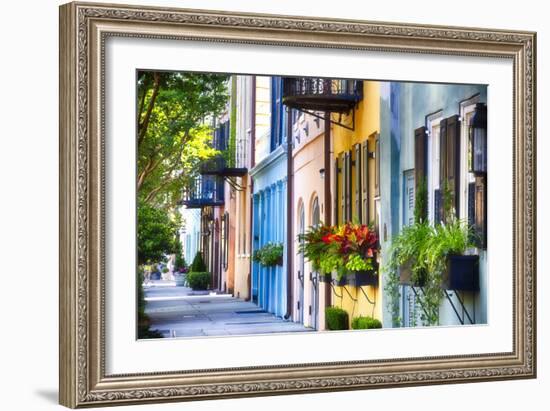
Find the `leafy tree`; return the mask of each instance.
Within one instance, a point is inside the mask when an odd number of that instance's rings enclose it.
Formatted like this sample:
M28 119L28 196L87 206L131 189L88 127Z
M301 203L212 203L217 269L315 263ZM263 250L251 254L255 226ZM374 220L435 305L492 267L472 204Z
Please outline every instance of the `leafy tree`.
M194 178L199 162L218 153L210 145L212 130L206 123L208 119L219 115L226 106L229 98L227 88L228 76L215 74L139 71L138 76L138 106L137 114L138 134L137 138L138 148L138 171L137 186L139 198L147 204L173 207L180 198L182 189Z
M177 228L177 224L170 216L167 211L144 203L140 201L138 205L138 221L137 228L138 262L139 265L155 263L161 260L165 254L169 254L175 252L175 236Z

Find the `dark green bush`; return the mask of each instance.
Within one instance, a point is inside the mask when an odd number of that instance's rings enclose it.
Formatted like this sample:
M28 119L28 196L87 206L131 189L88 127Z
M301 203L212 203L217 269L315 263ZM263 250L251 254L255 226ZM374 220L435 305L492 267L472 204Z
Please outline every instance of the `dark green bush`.
M205 264L203 259L202 254L199 250L195 256L192 263L189 271L194 272L206 272L207 268Z
M326 326L328 330L345 330L349 329L349 324L348 326L349 320L348 313L344 310L340 308L336 307L327 307L325 310Z
M187 274L187 282L188 286L194 290L207 290L210 284L210 280L211 274L205 271L199 272L192 271Z
M352 329L369 329L382 328L382 323L377 319L371 317L365 316L361 316L353 319L351 325Z

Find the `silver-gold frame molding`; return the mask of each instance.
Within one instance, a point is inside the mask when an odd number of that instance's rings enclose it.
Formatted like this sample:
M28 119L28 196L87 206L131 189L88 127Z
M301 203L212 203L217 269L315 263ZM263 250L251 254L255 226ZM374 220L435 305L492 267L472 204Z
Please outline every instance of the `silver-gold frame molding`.
M71 3L60 7L60 404L73 407L282 394L525 378L536 377L536 198L536 111L536 33L528 32L297 17L84 3ZM227 42L418 53L497 57L513 60L513 142L513 216L514 263L513 268L513 352L475 355L257 367L127 375L106 375L104 364L104 177L104 89L103 76L105 39L112 36Z

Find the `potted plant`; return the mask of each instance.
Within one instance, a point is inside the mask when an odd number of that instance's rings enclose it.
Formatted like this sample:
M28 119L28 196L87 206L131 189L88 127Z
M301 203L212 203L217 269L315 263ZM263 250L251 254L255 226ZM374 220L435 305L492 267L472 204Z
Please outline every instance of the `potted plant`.
M177 248L175 257L173 274L176 282L176 286L184 286L186 283L186 274L188 270L187 264L183 255L181 251L181 246Z
M475 240L472 228L466 223L456 219L451 219L446 223L435 226L432 231L432 235L427 242L425 251L422 254L426 261L429 270L441 273L441 287L444 289L450 289L464 291L479 291L479 256L472 253L475 245Z
M298 247L298 252L303 254L304 258L311 262L312 270L319 273L319 281L329 283L332 281L331 273L335 264L334 261L330 261L330 256L328 256L329 245L322 239L327 235L335 233L334 227L325 225L321 223L315 226L310 227L306 232L298 235L299 246Z
M376 256L379 248L378 241L378 237L375 231L363 224L356 224L348 222L338 227L334 233L326 235L323 240L328 246L328 254L334 257L333 264L333 280L339 285L349 284L350 286L378 285L378 278Z
M427 275L426 266L423 260L419 258L432 233L432 228L427 222L420 222L404 227L400 234L392 238L391 257L396 263L399 269L399 283L402 285L410 285L420 287L426 286Z
M260 248L254 251L253 256L253 261L258 263L265 267L273 267L278 265L281 266L283 265L283 257L284 247L282 243L275 243L269 242Z
M211 273L207 271L207 268L202 256L202 252L198 251L195 256L191 265L187 273L186 274L185 283L194 290L207 290L211 283Z
M451 289L465 291L479 291L479 277L478 256L472 254L474 243L474 238L471 227L466 223L451 216L446 221L434 226L422 221L403 228L400 234L393 237L388 260L384 269L388 274L388 293L398 283L422 287L424 292L418 294L417 299L418 303L422 308L422 320L427 325L436 325L439 320L439 307L444 296L443 289ZM398 315L394 311L394 317Z
M300 245L299 249L312 264L313 268L321 273L320 280L326 282L331 282L336 285L341 286L348 284L355 286L370 285L377 285L378 281L376 256L378 249L378 237L374 230L363 224L356 224L348 222L339 226L330 226L320 225L309 229L306 233L299 235Z

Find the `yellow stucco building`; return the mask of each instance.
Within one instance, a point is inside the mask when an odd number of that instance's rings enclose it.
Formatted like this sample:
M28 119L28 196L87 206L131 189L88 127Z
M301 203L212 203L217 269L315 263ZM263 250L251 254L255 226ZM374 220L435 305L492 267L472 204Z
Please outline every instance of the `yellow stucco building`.
M372 81L362 81L362 98L353 110L344 115L332 114L332 120L353 129L346 128L333 123L331 132L332 136L333 170L331 184L333 195L333 224L341 224L349 221L370 224L380 232L378 225L379 217L379 191L378 158L380 122L380 83ZM349 313L350 325L353 318L359 316L369 316L382 320L382 280L380 270L378 286L368 286L356 287L348 285L341 287L335 286L332 295L332 305L345 309Z

